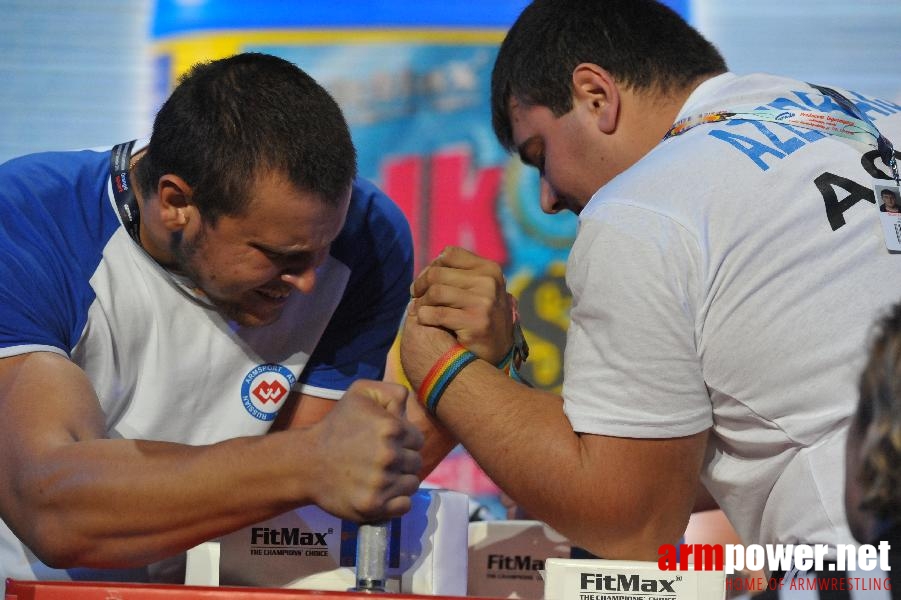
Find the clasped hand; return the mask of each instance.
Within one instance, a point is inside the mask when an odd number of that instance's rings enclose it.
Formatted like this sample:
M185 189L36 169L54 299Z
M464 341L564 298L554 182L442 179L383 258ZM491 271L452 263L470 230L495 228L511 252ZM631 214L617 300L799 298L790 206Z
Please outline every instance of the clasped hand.
M401 345L401 356L405 373L416 389L435 361L457 341L480 358L495 365L501 362L513 345L513 316L515 301L507 292L504 275L498 264L459 247L448 247L415 278L411 288L412 297L404 327Z

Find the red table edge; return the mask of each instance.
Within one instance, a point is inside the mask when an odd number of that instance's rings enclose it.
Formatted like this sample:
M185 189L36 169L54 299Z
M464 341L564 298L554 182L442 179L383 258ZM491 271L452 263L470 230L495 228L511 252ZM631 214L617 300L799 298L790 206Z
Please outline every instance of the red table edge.
M304 590L277 588L228 587L103 582L41 581L30 581L6 579L5 600L138 600L166 598L198 598L204 600L277 600L307 598L311 600L373 600L373 595L395 599L461 600L459 596L442 596L384 593L375 594L349 591Z

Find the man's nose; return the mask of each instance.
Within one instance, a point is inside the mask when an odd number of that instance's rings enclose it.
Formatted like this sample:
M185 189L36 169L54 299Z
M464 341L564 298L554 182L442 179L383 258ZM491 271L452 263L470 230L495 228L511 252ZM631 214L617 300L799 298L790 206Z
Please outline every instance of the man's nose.
M543 175L540 180L540 204L543 211L548 214L554 214L558 213L565 208L560 201L557 194Z
M282 275L282 279L289 283L301 292L306 294L310 293L314 290L316 283L316 268L313 266L308 266L307 268L300 270L287 269Z
M312 256L308 255L300 256L284 265L282 272L282 279L290 284L303 293L311 293L315 287L317 279L317 269L324 261L328 253L326 249Z

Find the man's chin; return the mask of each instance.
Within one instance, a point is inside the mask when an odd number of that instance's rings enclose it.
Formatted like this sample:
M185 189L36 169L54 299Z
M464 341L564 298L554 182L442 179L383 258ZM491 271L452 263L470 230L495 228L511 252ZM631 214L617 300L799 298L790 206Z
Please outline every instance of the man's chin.
M233 320L245 327L261 327L275 323L282 315L282 310L263 313L242 311L235 315Z
M234 317L231 319L243 327L260 327L272 324L278 320L278 315L272 317L262 318L255 315L242 314L234 316Z
M244 308L232 305L225 306L219 303L216 303L220 313L229 320L234 322L243 327L260 327L272 324L278 320L282 313L282 310L265 311L255 311L251 312Z

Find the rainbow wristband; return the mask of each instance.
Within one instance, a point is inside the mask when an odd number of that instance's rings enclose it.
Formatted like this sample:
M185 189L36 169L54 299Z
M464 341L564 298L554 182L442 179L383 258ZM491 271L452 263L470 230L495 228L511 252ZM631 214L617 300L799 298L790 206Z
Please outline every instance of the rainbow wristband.
M450 383L467 365L476 360L477 356L461 345L457 344L440 358L432 367L420 385L418 392L419 399L430 413L435 414L440 398Z

